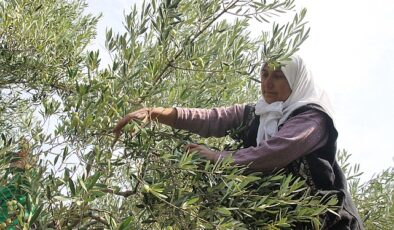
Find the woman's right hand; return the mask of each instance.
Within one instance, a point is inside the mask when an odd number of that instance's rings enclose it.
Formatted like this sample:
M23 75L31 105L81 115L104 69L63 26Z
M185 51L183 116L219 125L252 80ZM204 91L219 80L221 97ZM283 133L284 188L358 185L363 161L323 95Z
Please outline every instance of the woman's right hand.
M121 134L121 130L130 122L133 120L151 121L151 115L150 113L151 109L149 108L143 108L136 111L129 113L128 114L118 121L114 129L113 128L113 132L115 135L115 139L118 139Z

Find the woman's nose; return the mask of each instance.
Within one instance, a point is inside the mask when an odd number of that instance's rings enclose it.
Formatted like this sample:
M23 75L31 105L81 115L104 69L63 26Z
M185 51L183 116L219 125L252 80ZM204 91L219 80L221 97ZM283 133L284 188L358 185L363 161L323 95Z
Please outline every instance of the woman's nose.
M266 87L271 88L273 86L272 75L270 75L272 74L268 75L268 77L264 79L263 83Z

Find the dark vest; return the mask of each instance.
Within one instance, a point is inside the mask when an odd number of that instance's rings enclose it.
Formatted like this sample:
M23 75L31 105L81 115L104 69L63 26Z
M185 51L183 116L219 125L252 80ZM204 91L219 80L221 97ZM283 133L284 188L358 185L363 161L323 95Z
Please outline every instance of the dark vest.
M347 181L342 171L335 158L337 150L336 143L338 135L331 118L323 112L315 105L307 105L295 110L288 118L292 117L309 110L315 110L323 113L326 117L326 124L329 134L329 138L326 145L294 161L287 166L284 171L305 179L307 183L315 194L328 195L330 196L335 195L338 199L338 211L339 217L332 214L328 214L324 217L323 224L323 229L341 230L344 229L354 230L363 228L361 219L353 203L350 195L347 191ZM250 104L245 106L243 125L231 135L233 138L241 141L244 148L257 145L256 140L259 123L259 116L255 115L255 104Z

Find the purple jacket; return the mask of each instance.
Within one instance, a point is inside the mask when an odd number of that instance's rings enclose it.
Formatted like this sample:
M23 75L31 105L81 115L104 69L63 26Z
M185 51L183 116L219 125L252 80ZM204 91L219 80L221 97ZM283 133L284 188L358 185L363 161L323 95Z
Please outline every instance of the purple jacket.
M337 132L330 117L313 105L305 106L297 109L279 129L276 135L256 146L256 139L259 122L259 117L254 114L254 105L235 105L227 108L201 109L195 109L177 108L176 128L188 130L205 137L212 136L220 137L228 134L230 130L243 127L237 138L243 141L244 148L234 151L224 151L218 152L218 157L227 155L231 153L236 164L243 165L249 165L250 169L257 171L269 172L273 170L282 168L304 179L314 192L329 196L334 195L338 198L338 211L339 216L329 213L325 216L323 229L333 229L363 230L362 222L347 190L347 182L340 167L335 160Z
M233 153L233 151L227 151L217 152L221 156L225 156L232 153L235 163L241 165L250 165L251 169L267 172L276 169L283 168L291 162L323 146L327 142L328 136L325 127L325 116L315 110L311 110L297 116L290 118L283 126L274 137L264 142L258 147L253 146L241 149ZM229 130L239 127L242 123L244 116L245 105L234 105L234 106L223 108L204 109L186 108L176 108L177 112L177 118L175 128L187 130L205 137L213 136L218 137L222 137L226 135Z

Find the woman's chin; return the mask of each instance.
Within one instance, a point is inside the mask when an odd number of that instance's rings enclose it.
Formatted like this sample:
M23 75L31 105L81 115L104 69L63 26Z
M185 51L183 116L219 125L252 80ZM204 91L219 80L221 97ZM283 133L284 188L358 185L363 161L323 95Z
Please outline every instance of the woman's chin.
M264 96L264 101L265 99L266 103L270 104L279 100L275 99L277 98L266 96Z

